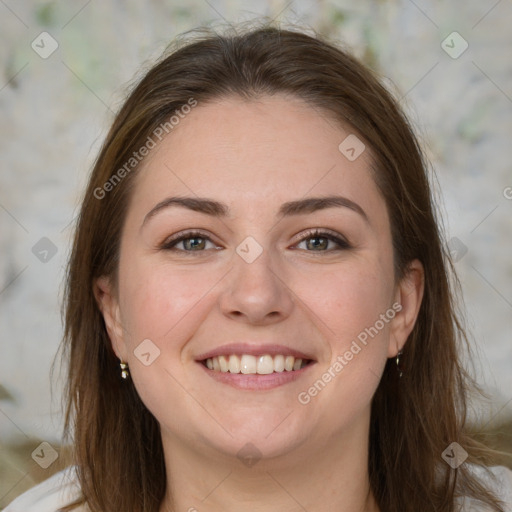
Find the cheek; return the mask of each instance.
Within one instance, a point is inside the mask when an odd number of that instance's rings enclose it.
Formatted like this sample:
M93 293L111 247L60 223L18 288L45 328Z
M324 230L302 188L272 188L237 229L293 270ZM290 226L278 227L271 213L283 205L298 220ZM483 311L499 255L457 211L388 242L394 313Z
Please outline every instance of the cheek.
M368 408L377 387L386 362L390 323L395 314L388 299L390 295L389 280L384 279L378 271L359 270L354 267L345 271L332 273L322 279L316 279L316 286L303 290L304 297L309 294L308 305L316 316L322 320L316 324L325 326L324 334L329 346L330 358L319 365L318 371L298 397L299 403L309 408L312 418L321 418L325 424L334 425L334 429L342 428Z
M205 421L188 392L194 388L182 363L183 350L211 308L211 303L208 299L208 295L222 275L218 276L213 272L204 272L197 267L186 270L173 268L165 264L150 264L142 259L134 259L126 262L124 275L120 270L120 293L124 299L121 304L122 315L131 377L142 401L157 419L176 428L180 427L180 420L169 414L169 401L178 404L183 417L193 418L194 424L200 424ZM148 339L158 348L149 345L152 359L154 349L157 355L147 366L139 358L141 342Z
M353 340L377 323L381 314L385 314L391 306L390 300L392 288L391 281L376 262L372 265L368 262L343 266L329 272L322 269L315 273L311 273L296 282L297 295L305 302L324 327L324 333L329 340L333 352L344 352ZM387 332L388 322L383 327L379 321L378 327L380 331Z
M201 314L201 301L215 285L219 278L212 272L201 271L199 267L186 270L173 268L165 264L153 265L146 263L142 260L127 262L129 270L120 277L122 302L121 307L124 327L128 337L128 342L131 346L139 340L146 338L152 339L163 349L164 339L167 345L169 340L182 338L177 333L184 333L184 327L190 323L197 324L198 318Z
M321 363L318 371L320 383L316 380L309 383L311 387L305 389L299 399L301 404L309 403L318 415L326 414L326 421L345 422L348 418L356 416L368 406L377 387L387 358L390 322L395 315L391 301L393 285L392 275L389 268L384 268L387 262L381 262L374 258L368 257L340 267L330 272L320 271L315 275L309 274L307 279L302 279L301 295L315 316L322 320L316 324L321 326L330 352L329 359ZM335 404L343 404L342 414ZM325 409L325 403L333 405Z

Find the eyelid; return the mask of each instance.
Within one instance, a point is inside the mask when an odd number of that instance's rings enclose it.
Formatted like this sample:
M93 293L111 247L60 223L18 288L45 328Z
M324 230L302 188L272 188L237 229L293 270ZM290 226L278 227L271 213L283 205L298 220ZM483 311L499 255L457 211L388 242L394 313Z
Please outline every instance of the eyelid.
M211 242L217 246L219 245L213 240L211 236L204 232L198 229L193 229L189 230L184 230L164 239L164 240L159 246L160 249L174 249L177 244L184 240L195 237L204 239ZM189 251L179 250L179 252L195 252L193 251ZM197 251L200 252L205 252L203 251Z
M300 237L294 242L293 246L295 246L302 242L311 238L326 238L339 246L338 248L325 251L317 251L320 253L332 252L336 250L341 250L350 248L353 246L343 236L336 232L326 228L311 228L302 233L301 231ZM206 233L198 229L191 229L178 232L171 236L166 238L159 246L160 249L175 250L183 253L204 252L207 250L199 251L188 251L176 249L176 245L185 240L196 237L209 241L217 246L216 249L219 249L218 244ZM315 251L306 251L309 252L317 252Z
M296 245L310 238L326 238L338 244L340 249L334 249L336 250L347 249L352 247L349 241L342 235L336 232L326 228L312 228L301 233L300 237L294 245ZM319 253L326 252L332 252L332 250L328 251L318 251ZM314 251L307 251L310 252L316 252Z

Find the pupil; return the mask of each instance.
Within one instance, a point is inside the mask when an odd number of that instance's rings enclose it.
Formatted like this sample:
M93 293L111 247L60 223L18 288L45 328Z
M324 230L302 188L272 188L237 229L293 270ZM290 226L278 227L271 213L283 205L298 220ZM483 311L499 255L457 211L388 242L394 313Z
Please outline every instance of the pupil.
M316 241L316 242L311 244L312 247L317 248L326 248L327 238L315 237L310 239ZM323 241L323 243L318 243L319 240Z
M189 244L189 248L195 249L196 248L202 248L202 247L204 244L204 240L200 238L192 238L188 240L185 242Z

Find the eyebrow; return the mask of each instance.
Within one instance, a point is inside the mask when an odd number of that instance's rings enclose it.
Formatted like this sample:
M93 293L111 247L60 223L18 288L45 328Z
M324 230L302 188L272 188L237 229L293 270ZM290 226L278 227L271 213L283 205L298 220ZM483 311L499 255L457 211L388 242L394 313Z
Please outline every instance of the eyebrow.
M280 208L278 214L280 216L291 216L312 213L321 210L334 207L345 207L357 213L364 219L366 223L370 224L368 216L361 206L353 201L345 197L336 195L321 197L310 197L298 200L283 203ZM201 213L215 217L222 218L228 217L230 212L229 208L226 204L207 198L181 197L168 197L160 202L147 213L144 219L141 228L145 225L147 221L161 211L170 207L183 207Z

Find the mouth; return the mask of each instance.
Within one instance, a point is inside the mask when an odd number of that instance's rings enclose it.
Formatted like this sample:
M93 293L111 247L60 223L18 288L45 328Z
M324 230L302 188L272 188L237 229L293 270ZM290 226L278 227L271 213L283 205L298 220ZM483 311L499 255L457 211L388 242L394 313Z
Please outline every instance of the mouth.
M257 356L250 354L227 354L207 358L201 361L205 367L214 372L250 375L268 375L273 373L292 372L297 371L313 363L313 360L297 357L290 355L279 354L275 355L265 354Z
M311 355L280 345L231 344L220 347L197 357L196 361L206 374L217 382L231 386L238 389L249 390L268 390L295 381L308 372L316 362Z

